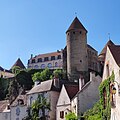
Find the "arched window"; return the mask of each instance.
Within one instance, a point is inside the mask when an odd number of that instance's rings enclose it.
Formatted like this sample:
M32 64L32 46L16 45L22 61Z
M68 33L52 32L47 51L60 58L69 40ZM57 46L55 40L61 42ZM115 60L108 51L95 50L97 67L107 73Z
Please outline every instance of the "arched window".
M32 105L32 101L33 97L31 95L30 100L30 105Z
M41 67L41 69L44 69L45 68L45 64L42 64Z
M39 66L37 65L34 66L35 69L39 69Z
M103 98L104 106L104 110L106 108L107 104L107 95L106 88L103 89L103 94L104 100Z
M116 91L116 88L113 86L116 84L111 84L110 87L110 99L111 107L115 107L116 105L116 99L115 96L116 98L115 93L114 91Z
M106 67L106 74L108 78L109 76L109 64L107 64Z
M47 66L49 67L47 68L49 68L53 67L52 66L51 62L50 64L49 62Z
M58 63L56 61L55 63L55 67L58 67Z

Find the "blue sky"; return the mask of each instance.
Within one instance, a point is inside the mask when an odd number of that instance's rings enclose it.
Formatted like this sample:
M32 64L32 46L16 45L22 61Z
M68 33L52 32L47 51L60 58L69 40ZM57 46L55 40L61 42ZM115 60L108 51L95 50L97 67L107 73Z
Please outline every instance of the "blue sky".
M27 61L30 57L31 54L36 55L44 53L51 52L64 48L66 44L66 35L65 33L68 28L75 17L75 11L79 19L88 31L88 37L87 42L93 47L99 52L100 52L108 40L108 34L109 32L112 40L115 44L120 44L120 9L119 4L120 6L120 0L0 0L0 49L1 47L0 54L0 65L4 68L9 69L14 64L19 56L25 65L27 65Z

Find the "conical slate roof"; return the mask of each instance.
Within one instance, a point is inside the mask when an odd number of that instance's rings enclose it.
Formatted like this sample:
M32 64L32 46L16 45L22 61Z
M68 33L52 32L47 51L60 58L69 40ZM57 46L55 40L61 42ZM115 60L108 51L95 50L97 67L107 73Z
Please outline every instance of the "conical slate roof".
M71 30L78 29L82 29L86 31L87 33L87 31L83 25L82 24L76 16L75 18L70 26L66 32L70 31Z
M102 50L100 54L101 55L105 54L107 49L107 46L110 46L115 45L110 39Z
M25 67L20 58L18 58L18 59L12 67L11 69L15 66L17 66L23 69L25 68Z

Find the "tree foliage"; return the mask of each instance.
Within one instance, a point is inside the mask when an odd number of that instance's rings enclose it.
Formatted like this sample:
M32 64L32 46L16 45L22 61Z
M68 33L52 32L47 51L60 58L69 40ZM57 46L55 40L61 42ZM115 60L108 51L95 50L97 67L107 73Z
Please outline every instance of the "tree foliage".
M5 99L7 92L8 94L9 81L8 79L0 78L0 100L1 100Z
M36 100L33 102L31 107L28 111L28 115L25 119L24 117L24 120L47 120L47 116L45 114L45 110L50 110L50 104L44 96L40 95L39 95L37 99L38 100ZM42 116L39 116L39 112L41 109ZM31 110L31 115L30 113Z
M53 76L59 78L61 80L66 79L66 72L65 71L60 69L57 69L53 71Z
M22 70L19 72L20 73L16 75L16 79L19 84L23 89L28 90L32 88L33 82L30 74L24 70Z
M36 80L41 81L49 80L52 73L47 67L46 69L41 72L37 72L33 74L32 78L35 83Z
M115 78L114 73L112 73L112 75L102 82L99 87L100 96L100 100L95 104L93 108L84 113L84 116L85 120L110 120L111 107L110 102L110 83L114 81L114 76ZM103 93L104 95L104 90L106 90L107 96L106 100L107 100L105 109L104 106L104 97Z
M14 66L12 69L12 74L13 72L16 76L20 71L22 69L18 66Z
M71 112L69 113L65 116L66 120L78 120L77 116L75 115L76 114Z

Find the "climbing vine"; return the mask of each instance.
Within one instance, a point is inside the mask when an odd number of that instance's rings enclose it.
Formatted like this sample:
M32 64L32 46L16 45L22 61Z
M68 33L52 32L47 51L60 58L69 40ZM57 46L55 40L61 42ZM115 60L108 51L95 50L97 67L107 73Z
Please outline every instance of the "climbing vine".
M110 83L114 81L115 75L114 77L114 72L112 72L112 75L106 79L101 83L99 87L100 99L94 106L93 108L84 113L84 116L85 120L110 120L111 109L110 98ZM105 102L104 104L105 101L104 100L105 95L104 97L104 89L106 92L106 104L104 107Z

